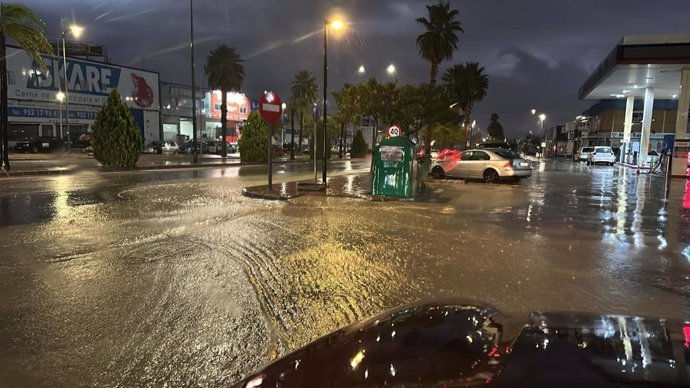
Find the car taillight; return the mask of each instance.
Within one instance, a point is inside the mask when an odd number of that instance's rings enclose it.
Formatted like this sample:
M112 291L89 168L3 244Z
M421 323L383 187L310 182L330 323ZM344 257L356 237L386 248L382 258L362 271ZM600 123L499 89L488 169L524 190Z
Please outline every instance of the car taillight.
M513 167L513 162L514 161L510 160L502 167Z

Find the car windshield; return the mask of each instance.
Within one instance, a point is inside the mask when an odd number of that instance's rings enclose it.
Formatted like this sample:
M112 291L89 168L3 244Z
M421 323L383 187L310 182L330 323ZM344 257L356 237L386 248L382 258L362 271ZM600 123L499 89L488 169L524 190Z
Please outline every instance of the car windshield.
M0 387L218 387L339 387L490 386L505 372L514 387L544 386L540 378L562 362L592 369L577 376L624 374L628 385L640 385L639 376L661 376L673 385L689 375L686 361L670 362L690 348L690 144L687 134L690 105L690 0L471 1L467 0L4 0L0 6L0 36L4 41L0 71L0 349ZM338 359L302 353L272 381L263 369L335 331L336 337L318 344L337 353ZM550 324L534 311L594 314L601 318L584 330ZM408 326L392 318L364 334L351 326L390 310L400 311ZM409 304L471 300L481 307L455 307L473 319L428 306L416 311ZM529 346L515 339L527 317L543 340ZM439 374L450 368L439 384L422 383L413 372ZM426 357L417 351L431 347L456 359ZM687 323L688 341L678 334L676 321ZM561 385L598 387L569 378ZM534 380L517 382L516 366ZM450 337L438 329L447 323L457 328ZM351 336L363 340L346 346L339 339ZM537 362L513 357L528 350ZM666 323L651 325L647 317L664 317ZM493 316L522 317L503 324ZM581 352L572 357L558 356L565 349ZM395 351L399 363L384 357Z

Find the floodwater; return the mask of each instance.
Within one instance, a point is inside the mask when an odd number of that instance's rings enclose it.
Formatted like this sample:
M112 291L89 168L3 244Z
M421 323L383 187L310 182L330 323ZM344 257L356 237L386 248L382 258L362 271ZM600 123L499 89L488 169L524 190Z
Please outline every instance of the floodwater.
M668 199L664 199L664 179L618 167L590 166L550 161L539 165L532 177L518 184L492 185L454 181L429 183L428 193L416 202L374 202L352 198L300 197L288 202L269 202L241 197L241 187L264 182L260 169L231 168L147 173L76 175L0 181L0 380L12 386L69 386L214 385L231 383L271 360L340 327L400 304L436 300L473 300L489 303L508 313L521 314L535 310L567 310L687 318L690 305L690 186L684 181L673 181ZM308 167L279 167L276 182L310 176ZM366 169L367 163L351 164L335 173L346 174Z

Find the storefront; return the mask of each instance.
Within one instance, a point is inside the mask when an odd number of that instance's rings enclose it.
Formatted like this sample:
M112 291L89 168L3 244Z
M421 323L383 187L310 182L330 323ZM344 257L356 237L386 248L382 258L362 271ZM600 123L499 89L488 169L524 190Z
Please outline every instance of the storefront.
M236 142L240 134L242 124L248 117L251 110L251 103L244 93L228 92L227 97L227 140L230 142ZM204 129L207 134L212 135L216 138L222 136L221 131L221 113L222 95L219 89L206 93L204 109L205 125Z
M69 104L62 103L57 99L64 73L62 57L43 56L48 70L42 70L23 50L13 47L7 47L9 140L11 148L19 140L44 136L56 137L66 142L69 124L70 139L73 144L90 131L98 112L112 90L116 88L132 111L136 125L140 128L143 138L147 141L160 139L159 73L79 59L67 58L67 71Z
M192 88L189 86L166 82L160 83L162 105L161 110L162 136L164 140L168 140L181 141L181 139L189 139L193 137L192 109ZM197 119L198 127L202 129L205 125L204 113L205 99L207 93L207 89L196 88L196 107L198 112Z

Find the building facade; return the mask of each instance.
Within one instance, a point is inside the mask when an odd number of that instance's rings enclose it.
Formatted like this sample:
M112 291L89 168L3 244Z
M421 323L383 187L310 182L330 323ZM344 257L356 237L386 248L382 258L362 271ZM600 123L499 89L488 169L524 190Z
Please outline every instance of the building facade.
M618 154L624 135L626 101L621 99L609 99L599 101L574 120L566 125L566 133L568 137L568 149L572 151L586 146L609 146ZM649 151L661 152L667 145L670 136L676 132L678 100L655 100L653 105L650 130ZM644 100L635 100L633 108L630 147L632 153L639 152L640 147ZM686 123L686 129L690 129L690 123Z
M27 55L25 51L15 47L7 47L9 143L13 147L17 140L42 136L56 137L66 142L69 134L71 143L77 143L80 136L90 131L98 112L112 90L117 89L131 110L136 124L142 133L142 137L146 142L160 139L159 74L155 72L76 58L67 58L67 85L68 105L58 100L58 93L63 90L64 71L62 57L52 56L43 56L47 69L43 70Z

